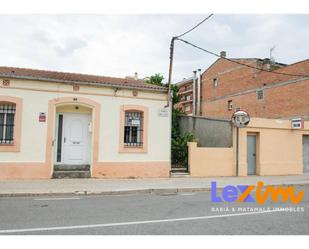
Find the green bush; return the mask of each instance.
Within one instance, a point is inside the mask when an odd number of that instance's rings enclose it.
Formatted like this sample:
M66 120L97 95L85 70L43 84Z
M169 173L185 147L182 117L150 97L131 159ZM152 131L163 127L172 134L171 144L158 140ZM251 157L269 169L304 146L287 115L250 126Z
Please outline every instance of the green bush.
M172 154L171 156L173 165L177 165L185 167L187 166L188 156L188 152L187 143L190 142L196 141L196 137L193 133L189 133L182 134L180 133L179 124L177 120L177 115L186 114L179 109L175 108L175 104L179 102L180 98L178 94L179 87L175 84L171 84L172 100L172 123L171 146ZM163 83L164 77L160 73L156 73L155 75L149 76L146 82L151 84L163 86L168 87L168 84Z
M195 135L193 134L195 133L188 132L181 134L180 132L178 118L177 120L178 115L185 114L179 109L173 108L172 117L172 138L171 145L172 155L171 157L173 166L174 165L181 165L186 168L188 161L188 151L187 144L188 142L192 142L197 140Z
M188 150L187 143L190 142L196 141L196 138L194 134L189 132L187 132L183 134L178 134L176 137L172 138L172 164L175 165L183 165L184 167L187 165L188 161Z

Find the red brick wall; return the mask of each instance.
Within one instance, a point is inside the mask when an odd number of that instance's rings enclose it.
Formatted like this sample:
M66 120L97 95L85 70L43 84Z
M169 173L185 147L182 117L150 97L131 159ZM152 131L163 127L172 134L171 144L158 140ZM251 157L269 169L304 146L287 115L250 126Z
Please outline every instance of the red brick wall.
M298 116L303 116L309 119L309 80L298 82L283 86L275 86L276 84L295 80L301 77L283 75L266 72L241 65L222 59L219 59L202 74L201 89L201 116L226 118L230 118L233 112L238 107L242 109L247 110L252 117L279 118L288 118ZM292 74L309 75L309 60L303 61L280 68L274 71ZM255 59L237 59L238 62L261 68L266 69L261 60ZM257 100L255 92L259 89L264 89L264 100ZM233 100L233 110L228 111L227 100ZM218 87L213 87L213 78L218 78ZM181 87L180 92L185 91L184 87L190 85L192 90L192 82ZM180 104L177 105L183 108L188 103ZM252 91L250 94L244 91ZM192 102L191 104L191 113L192 111Z
M296 76L289 76L270 73L242 66L226 60L220 59L209 68L202 74L202 116L214 117L229 118L237 107L248 111L252 117L279 118L286 118L294 116L309 116L309 82L308 80L283 86L270 88L264 90L264 100L256 100L256 90L260 88L270 87L280 82L284 82L300 78ZM276 70L276 72L282 72L292 74L298 74L309 75L309 60L305 60ZM257 67L263 66L260 61L253 59L237 61ZM228 111L227 103L228 99L233 101L233 110ZM213 78L218 78L218 87L213 86ZM241 93L247 90L253 90L253 93ZM232 95L238 93L241 95L237 96L228 97L227 95ZM222 97L224 99L215 100Z
M256 100L256 92L231 97L209 102L204 102L202 106L203 112L203 116L213 117L230 118L232 114L236 109L238 107L248 112L251 117L278 118L287 118L301 116L309 118L309 80L302 81L283 86L270 88L264 90L264 100ZM227 103L228 99L233 101L233 110L228 111Z

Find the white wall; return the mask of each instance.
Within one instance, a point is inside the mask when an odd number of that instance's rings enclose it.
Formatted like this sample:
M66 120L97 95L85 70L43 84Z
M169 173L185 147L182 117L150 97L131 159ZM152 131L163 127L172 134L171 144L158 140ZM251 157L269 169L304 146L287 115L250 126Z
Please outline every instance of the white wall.
M45 156L47 129L47 122L43 123L39 123L39 112L48 112L48 101L52 99L62 97L79 96L93 100L101 104L100 127L99 161L113 162L122 161L170 161L170 127L171 117L160 117L157 112L166 105L166 94L158 93L152 93L139 91L138 98L129 98L124 96L132 96L132 91L124 90L116 93L125 97L105 96L101 96L97 94L110 94L114 92L110 89L104 88L80 87L80 92L86 92L89 94L78 94L70 93L72 86L50 83L16 80L11 80L10 88L0 87L0 95L19 97L23 99L22 125L21 140L21 152L0 152L0 162L45 162ZM146 105L149 109L148 146L148 153L118 153L119 139L120 105ZM67 93L61 93L55 92L58 88L69 92ZM38 87L43 91L35 91L29 89L37 89ZM141 98L154 98L160 100L146 99ZM22 88L28 88L28 90L20 89ZM92 95L88 93L93 93L98 95Z
M169 127L170 117L160 117L158 114L159 109L164 107L167 103L163 101L147 101L139 99L135 100L133 99L105 98L101 100L101 118L100 141L104 142L100 144L99 151L99 161L147 161L145 160L153 161L169 161L169 140L170 136ZM118 153L120 124L120 106L126 104L143 105L149 107L148 146L148 153Z

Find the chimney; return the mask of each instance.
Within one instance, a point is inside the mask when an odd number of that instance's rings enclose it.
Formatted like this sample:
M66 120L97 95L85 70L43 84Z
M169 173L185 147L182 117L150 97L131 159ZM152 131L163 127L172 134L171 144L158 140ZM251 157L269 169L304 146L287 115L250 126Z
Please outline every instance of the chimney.
M138 73L136 71L134 74L134 79L137 80L138 80Z
M221 51L220 53L220 57L226 58L226 51Z
M265 70L270 70L271 68L271 60L269 58L265 58L264 60L263 58L263 66L267 69Z

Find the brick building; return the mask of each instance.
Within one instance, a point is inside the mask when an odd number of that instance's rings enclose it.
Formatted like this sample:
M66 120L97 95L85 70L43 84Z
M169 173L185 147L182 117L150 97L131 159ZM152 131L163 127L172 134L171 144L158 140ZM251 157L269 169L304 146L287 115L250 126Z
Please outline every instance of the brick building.
M219 58L199 76L197 75L195 92L197 97L195 102L196 110L196 115L218 118L230 118L233 112L238 108L247 111L252 117L273 118L280 118L287 119L301 116L308 120L309 118L309 77L293 76L271 73L260 70L261 69L269 71L289 74L304 75L309 75L309 59L288 65L280 63L274 63L267 59L259 59L253 58L237 59L233 58L232 60L255 67L260 69L251 68L229 61L223 58ZM180 87L179 93L181 96L182 100L178 105L181 109L186 109L188 114L192 113L194 100L191 98L191 102L186 101L187 95L194 96L183 88L191 89L193 94L193 79L189 79L178 83ZM200 76L200 86L198 86L199 80Z
M193 77L191 77L187 79L183 79L183 81L177 83L179 87L178 95L180 96L180 100L179 103L176 104L176 107L179 108L188 115L192 115L193 109Z

